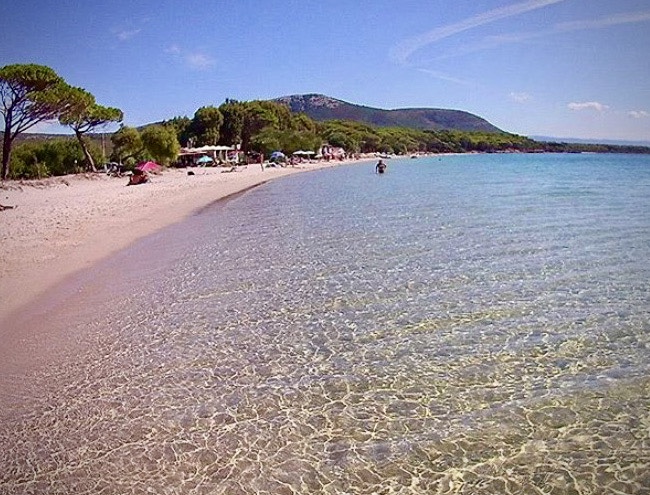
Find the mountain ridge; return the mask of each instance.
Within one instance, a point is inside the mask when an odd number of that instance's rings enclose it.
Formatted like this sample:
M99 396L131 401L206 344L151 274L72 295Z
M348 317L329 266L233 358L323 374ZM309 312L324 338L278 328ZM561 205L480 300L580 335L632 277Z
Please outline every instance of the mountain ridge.
M450 109L415 107L395 109L384 109L350 103L339 99L316 93L283 96L271 100L286 105L294 112L301 112L318 121L335 120L351 120L381 127L404 127L422 130L444 130L477 131L496 133L501 133L505 132L481 117L465 111Z

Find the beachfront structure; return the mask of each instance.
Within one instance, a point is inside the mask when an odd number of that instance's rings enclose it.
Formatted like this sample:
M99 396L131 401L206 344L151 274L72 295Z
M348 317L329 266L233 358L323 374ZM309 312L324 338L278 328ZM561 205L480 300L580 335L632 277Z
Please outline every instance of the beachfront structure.
M207 157L211 158L213 163L223 163L231 161L238 161L238 155L240 151L232 147L220 145L213 146L207 145L196 148L181 148L178 159L181 164L190 165L201 164L202 157ZM235 152L233 157L231 152Z

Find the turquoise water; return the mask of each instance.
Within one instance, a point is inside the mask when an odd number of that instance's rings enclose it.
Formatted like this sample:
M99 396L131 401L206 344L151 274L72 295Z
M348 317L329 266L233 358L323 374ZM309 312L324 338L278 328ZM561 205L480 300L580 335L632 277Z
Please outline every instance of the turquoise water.
M40 368L11 391L17 399L0 415L0 493L367 494L569 494L650 493L650 160L648 156L582 155L464 155L390 161L387 175L373 175L374 163L342 167L277 180L207 209L183 223L145 240L83 277L78 290L98 297L65 328L75 339L74 356ZM143 260L138 272L123 271L132 259ZM100 289L108 274L112 279L110 294Z

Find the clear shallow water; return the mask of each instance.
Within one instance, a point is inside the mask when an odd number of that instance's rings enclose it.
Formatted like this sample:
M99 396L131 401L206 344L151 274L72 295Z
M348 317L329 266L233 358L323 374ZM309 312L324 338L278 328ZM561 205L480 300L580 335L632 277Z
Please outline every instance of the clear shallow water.
M72 359L39 368L11 392L15 398L0 414L0 493L337 493L544 494L649 493L650 481L650 157L604 155L482 155L391 161L386 176L372 175L373 163L291 177L259 187L141 243L99 269L101 278L111 272L114 292L88 317L66 329L77 342ZM134 274L121 274L116 267L143 255L155 260Z

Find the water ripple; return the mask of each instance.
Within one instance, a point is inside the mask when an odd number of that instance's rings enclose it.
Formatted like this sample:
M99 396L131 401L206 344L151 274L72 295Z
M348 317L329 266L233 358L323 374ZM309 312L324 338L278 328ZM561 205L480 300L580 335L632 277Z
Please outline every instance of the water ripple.
M73 358L33 368L14 389L18 399L3 409L0 425L0 493L103 494L183 493L188 494L340 494L647 493L650 484L650 291L648 203L649 173L629 157L510 157L476 156L397 162L378 182L365 167L342 168L272 183L209 210L153 240L145 240L135 252L168 249L173 260L147 276L110 295L91 320L72 323L65 331L77 339Z

